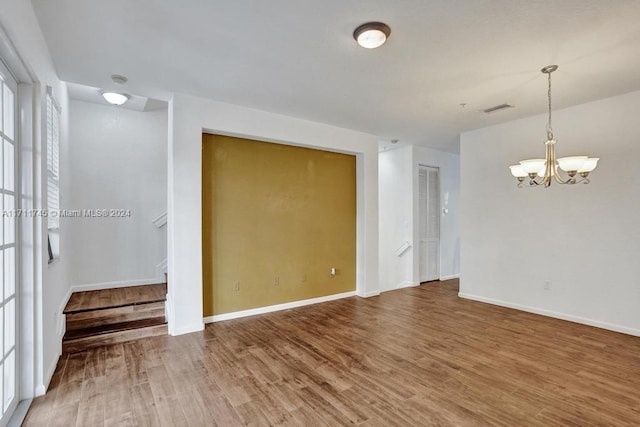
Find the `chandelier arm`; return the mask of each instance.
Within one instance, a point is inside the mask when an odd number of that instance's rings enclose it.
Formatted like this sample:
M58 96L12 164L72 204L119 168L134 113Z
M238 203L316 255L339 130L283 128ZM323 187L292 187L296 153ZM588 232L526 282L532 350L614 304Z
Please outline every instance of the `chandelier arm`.
M522 183L518 183L518 188L534 188L540 185L537 183L531 182L527 183L523 182Z
M562 179L557 162L555 162L555 166L554 169L555 171L554 178L558 184L575 184L576 182L576 175L574 174L573 176L569 175L568 176L566 180ZM555 154L554 156L554 161L555 159Z
M563 180L558 176L560 175L555 175L555 180L560 184L575 184L576 182L575 177L569 177L565 180Z
M517 186L519 188L524 188L535 187L540 185L542 184L538 182L534 179L529 178L529 181L525 181L524 177L521 181L518 181Z
M575 178L569 177L565 180L562 179L559 172L558 173L558 168L556 164L555 171L555 176L554 174L555 181L559 184L570 184L573 179Z

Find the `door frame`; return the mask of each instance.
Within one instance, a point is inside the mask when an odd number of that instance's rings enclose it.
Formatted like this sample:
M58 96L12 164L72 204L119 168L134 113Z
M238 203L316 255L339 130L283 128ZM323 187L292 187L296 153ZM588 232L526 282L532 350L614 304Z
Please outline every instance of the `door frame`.
M420 237L419 222L421 213L419 205L419 176L421 168L430 168L438 170L438 213L439 217L438 226L438 232L439 236L438 243L438 279L434 280L440 280L441 266L442 225L442 167L419 162L415 165L414 172L414 234L414 269L415 281L418 285L422 283L420 279Z
M16 219L16 256L19 261L16 265L16 309L18 317L16 321L16 343L17 349L16 372L16 394L18 405L11 420L24 416L36 392L37 383L42 382L42 342L41 329L37 326L42 323L42 273L38 268L42 259L42 239L39 234L41 221L23 217ZM40 85L37 80L16 49L2 25L0 23L0 58L17 83L16 100L16 183L16 209L28 210L40 207L41 201L37 196L40 185L39 167L42 154L39 148L38 131L35 127L42 123L36 119L41 112L40 93Z
M21 276L20 265L22 258L22 249L20 227L20 220L19 216L14 216L13 229L14 236L12 245L14 253L13 258L14 292L13 297L14 311L13 315L14 329L13 355L14 359L13 372L13 398L5 412L4 408L5 398L3 389L2 391L0 425L6 425L17 407L20 399L21 345L20 341L21 287ZM0 57L0 72L3 76L4 83L13 93L13 122L14 128L12 140L13 144L13 208L14 212L21 209L21 191L20 162L21 138L19 126L20 119L18 85L17 79L11 70ZM2 300L3 307L2 316L3 328L6 328L6 302L10 299L3 300L4 296ZM7 265L3 262L3 269L0 274L4 274ZM7 359L2 366L4 376ZM4 150L4 142L0 141L1 150ZM0 359L4 359L4 345ZM3 343L5 329L0 331L3 335ZM5 107L2 97L3 111ZM5 228L7 224L3 217ZM4 204L2 210L6 210ZM4 388L4 383L0 387Z

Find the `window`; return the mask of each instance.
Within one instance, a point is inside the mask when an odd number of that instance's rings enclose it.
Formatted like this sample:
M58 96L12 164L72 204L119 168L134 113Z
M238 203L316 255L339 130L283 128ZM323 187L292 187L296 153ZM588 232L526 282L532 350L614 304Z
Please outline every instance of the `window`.
M48 224L48 229L49 263L59 257L59 217L58 213L60 208L59 160L59 140L60 118L60 108L53 97L52 88L48 86L47 91L47 187L47 207L49 214L47 218Z
M0 147L0 155L2 159L0 163L0 201L5 214L0 221L0 279L3 283L0 287L0 402L0 424L5 425L17 404L17 365L19 361L16 336L17 326L17 314L16 293L18 286L17 268L19 255L16 242L16 224L15 211L19 206L17 195L18 185L16 181L16 123L16 94L17 84L0 60Z

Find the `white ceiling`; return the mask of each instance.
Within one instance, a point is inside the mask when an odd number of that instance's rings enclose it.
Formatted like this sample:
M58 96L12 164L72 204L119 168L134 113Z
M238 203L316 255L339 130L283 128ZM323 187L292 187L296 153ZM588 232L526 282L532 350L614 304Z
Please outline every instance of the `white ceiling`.
M129 98L127 102L119 106L113 106L106 101L101 94L102 89L75 83L68 82L67 85L69 96L70 98L87 102L108 106L115 108L122 108L142 112L152 111L167 108L167 102L141 96L128 94ZM113 90L122 93L127 91L123 91L121 86L114 86Z
M561 66L554 76L554 107L559 108L640 89L640 0L324 0L320 1L266 0L135 0L32 0L61 80L108 89L112 73L127 75L126 92L167 100L173 92L182 92L371 133L386 141L397 137L402 143L420 144L456 152L460 132L539 113L546 109L546 79L538 70L549 63ZM351 36L357 26L370 20L382 20L392 28L388 42L377 50L360 49ZM486 116L481 110L502 103L514 104L516 108ZM544 122L540 134L530 138L544 138Z

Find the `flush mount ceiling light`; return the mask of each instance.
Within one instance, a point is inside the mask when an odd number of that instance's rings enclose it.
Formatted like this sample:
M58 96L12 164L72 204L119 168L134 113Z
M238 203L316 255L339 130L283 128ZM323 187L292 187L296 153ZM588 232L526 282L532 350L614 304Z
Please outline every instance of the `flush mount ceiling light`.
M558 69L558 65L550 65L541 69L542 73L547 74L548 78L548 106L547 139L545 143L546 149L546 155L545 159L531 159L520 161L518 165L510 166L512 175L518 179L518 187L525 185L532 187L536 186L550 187L553 178L558 184L566 184L589 183L588 175L596 168L599 158L590 158L586 156L573 156L556 159L555 150L555 145L556 141L553 134L551 115L551 74ZM562 177L559 172L559 169L567 173L568 177ZM529 182L524 182L527 177L529 178ZM582 179L577 179L578 174Z
M109 91L104 90L100 92L104 99L110 104L118 106L122 105L130 99L129 95L117 92ZM116 74L112 74L111 78L114 84L118 85L122 85L127 84L128 78L122 75Z
M369 49L377 48L384 44L389 36L391 31L389 26L380 22L369 22L364 24L363 24L356 28L353 34L354 38L360 46Z
M114 92L103 91L101 93L104 99L110 104L119 106L123 104L128 101L129 97L128 95L120 93Z

